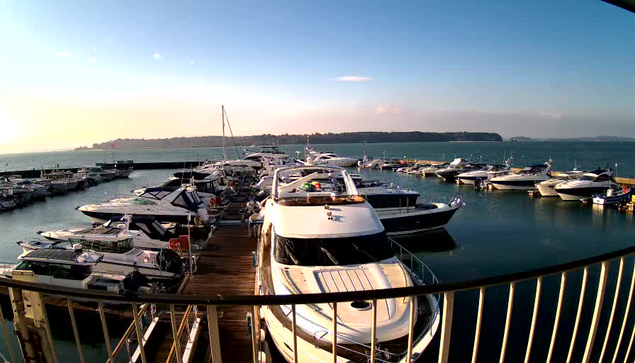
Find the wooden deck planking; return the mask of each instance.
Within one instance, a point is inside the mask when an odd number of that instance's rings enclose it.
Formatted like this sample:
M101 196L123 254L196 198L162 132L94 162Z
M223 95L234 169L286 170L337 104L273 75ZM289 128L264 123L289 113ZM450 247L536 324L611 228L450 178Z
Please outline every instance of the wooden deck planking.
M220 226L200 255L196 272L186 283L180 292L185 295L196 295L200 294L228 296L233 295L253 295L255 283L255 269L252 265L253 260L252 253L256 248L256 239L248 236L247 228L243 225ZM251 362L252 358L251 338L249 334L246 316L251 308L247 306L218 306L220 343L223 357L231 357L231 362ZM206 339L201 339L198 344L210 345ZM230 213L238 210L231 207ZM202 334L201 338L207 335Z

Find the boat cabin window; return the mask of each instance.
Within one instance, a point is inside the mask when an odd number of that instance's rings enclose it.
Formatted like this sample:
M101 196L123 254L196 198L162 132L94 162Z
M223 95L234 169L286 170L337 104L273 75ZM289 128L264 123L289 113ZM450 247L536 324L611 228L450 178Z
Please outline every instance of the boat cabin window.
M115 253L119 254L128 252L134 248L133 244L132 239L128 239L116 241L84 240L72 238L68 240L73 244L81 243L84 249L91 250L98 252L102 252Z
M318 238L314 239L288 238L275 235L274 258L279 263L287 265L310 266L335 266L359 264L378 262L395 256L386 234L382 232L377 234L357 237L339 238Z
M608 174L602 174L598 176L594 179L594 182L607 182L611 179Z
M52 264L29 261L22 261L17 265L16 270L20 270L33 271L34 274L39 275L50 276L54 278L73 280L83 280L91 275L91 266L85 266L61 264Z
M201 201L197 194L193 193L183 192L172 202L172 204L193 211L197 209L201 202Z
M593 175L584 175L579 179L581 180L588 181L592 181L596 179L597 178Z
M132 199L131 203L141 205L154 205L155 203L154 201L146 199L147 198L135 198L133 199Z

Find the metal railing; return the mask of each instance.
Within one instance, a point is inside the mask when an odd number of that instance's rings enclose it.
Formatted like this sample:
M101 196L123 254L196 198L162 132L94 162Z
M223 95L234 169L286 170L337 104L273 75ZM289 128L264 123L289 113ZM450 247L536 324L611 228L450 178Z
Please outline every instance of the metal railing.
M524 362L529 361L535 348L535 336L550 336L546 361L554 361L554 351L564 308L563 300L569 276L574 271L581 271L583 275L576 306L575 321L570 339L558 339L558 343L568 345L566 362L583 352L581 361L587 363L597 356L599 362L615 362L621 355L627 360L633 358L632 346L635 336L631 307L635 280L635 262L626 264L635 252L635 246L577 261L522 272L460 282L431 284L379 290L297 295L214 296L202 295L119 295L107 292L61 287L0 278L0 286L10 288L14 305L14 324L22 335L28 324L25 319L29 314L20 314L25 304L20 298L23 292L48 295L65 300L76 346L78 361L85 362L82 344L75 315L76 303L96 302L104 340L104 347L111 361L126 348L133 355L138 350L138 361L146 362L146 333L144 315L151 311L150 304L165 306L170 313L170 323L173 342L183 342L182 338L192 330L194 320L188 320L188 311L205 310L209 340L206 348L213 362L230 361L233 357L222 357L221 348L224 338L218 334L219 315L217 309L237 305L246 306L252 314L251 327L253 362L260 362L262 357L257 351L261 342L259 308L263 306L290 306L293 324L289 330L293 337L290 346L297 347L299 330L296 319L297 305L331 303L336 318L338 303L364 300L372 302L372 337L377 337L377 301L387 299L438 294L443 295L443 309L439 311L441 322L438 359L439 363L448 362L451 350L454 309L457 293L477 289L479 293L471 361L476 363L479 349L487 289L496 286L508 286L507 304L498 360L503 363L506 359L511 335L517 333L510 328L514 310L517 286L521 282L534 282L536 286L530 315L531 322L529 331L524 339ZM103 306L111 303L128 304L134 322L115 348L111 347L107 319ZM537 331L544 279L551 276L560 277L555 316L547 317L550 322L549 331ZM46 361L61 361L57 357L51 331L57 328L49 324L45 313L36 319L44 328L40 332L42 338L49 341L50 355ZM415 271L420 268L421 279L434 278L419 259L403 248L400 253L403 261ZM585 298L590 272L596 265L600 270L595 297L590 314ZM605 300L610 264L619 261L611 302ZM0 316L2 332L12 361L21 361L20 356L11 349L13 345L4 318ZM390 360L376 354L380 349L374 338L367 347L371 361ZM171 360L181 363L186 346L173 343ZM624 269L633 270L627 295L623 296L622 282ZM406 362L413 356L413 320L411 316L408 338L409 347ZM330 333L334 337L332 344L337 348L338 341L347 339L337 333L338 325L334 324ZM182 323L178 326L175 312L178 307L186 308ZM38 353L23 343L23 354L27 357ZM602 334L598 335L600 323L608 325ZM627 300L624 309L619 308L620 297ZM333 362L337 359L337 349L333 349ZM292 356L299 352L294 350Z

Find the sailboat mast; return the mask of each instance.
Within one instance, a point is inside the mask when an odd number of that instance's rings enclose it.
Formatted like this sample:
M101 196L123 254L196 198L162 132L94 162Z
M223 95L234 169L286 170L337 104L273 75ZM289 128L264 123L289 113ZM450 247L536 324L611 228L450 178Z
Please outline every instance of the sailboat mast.
M223 156L223 160L226 161L227 159L226 148L225 129L225 116L224 105L222 105L222 140Z

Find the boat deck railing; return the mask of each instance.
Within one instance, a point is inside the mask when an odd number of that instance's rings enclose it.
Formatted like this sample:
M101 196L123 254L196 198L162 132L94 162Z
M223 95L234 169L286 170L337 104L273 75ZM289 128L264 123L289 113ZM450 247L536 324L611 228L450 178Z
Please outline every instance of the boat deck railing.
M335 308L340 303L362 300L372 302L372 336L376 336L378 300L439 294L443 296L443 306L440 312L441 328L439 332L438 363L447 362L450 355L455 301L459 292L479 290L479 294L471 362L477 362L484 308L488 301L484 298L488 289L498 286L508 287L507 304L500 348L496 354L500 362L505 361L511 334L525 342L523 349L524 361L535 360L534 338L539 334L543 350L548 351L545 362L562 360L553 356L556 344L560 353L566 350L568 362L574 356L582 356L581 361L586 363L599 356L599 361L616 361L617 357L632 359L632 347L635 335L631 310L633 290L635 286L635 273L630 276L630 286L625 297L622 280L625 269L635 269L635 246L576 261L509 274L449 283L431 283L399 288L364 291L292 295L239 295L235 296L201 295L116 294L109 292L70 288L0 278L0 286L10 289L14 297L26 292L62 297L68 301L68 310L80 363L85 362L81 337L75 319L74 302L94 302L100 315L105 349L111 362L115 360L115 354L125 347L126 341L131 341L138 346L140 362L147 363L142 324L144 307L153 304L171 311L205 311L206 324L209 341L197 345L205 347L213 362L232 361L232 356L221 356L223 337L219 335L217 307L230 306L249 306L252 313L249 326L253 346L252 362L261 362L260 347L262 335L258 329L258 307L269 305L291 306L291 321L296 322L296 305L332 304ZM112 349L104 308L108 302L130 307L135 326L116 348ZM521 282L535 284L533 303L526 313L531 315L530 331L520 329L510 330L512 312L519 314L522 310L514 309L516 286ZM560 282L555 314L540 319L550 321L546 331L543 323L539 332L537 325L544 278L560 277ZM572 332L559 332L565 289L579 293ZM421 279L437 282L436 278L415 255L402 248L401 252L404 263L414 271L420 270ZM20 357L13 351L4 316L0 316L0 323L12 361L21 361ZM595 281L595 269L600 269L594 301L585 302L585 293L590 280ZM380 348L374 339L369 345L369 362L377 362L384 357L377 354ZM292 324L293 342L289 342L291 355L297 361L297 327ZM574 272L582 272L582 283L578 286L572 285L567 278ZM616 277L616 282L607 294L608 271L613 264L611 275ZM180 329L172 322L171 329L176 341L186 328ZM50 345L54 353L55 345L49 330L65 328L48 325ZM15 326L23 326L23 316L15 316ZM183 355L173 354L171 361L182 362ZM409 343L413 341L413 323L408 330ZM335 339L332 344L337 347L339 337L334 326ZM627 298L625 306L617 303L620 298ZM413 357L411 344L407 356ZM175 352L179 349L184 347L177 344L174 348ZM488 336L496 333L489 328ZM332 361L338 360L334 353ZM465 331L463 322L460 331ZM608 295L612 301L605 301ZM520 354L515 348L514 355Z

